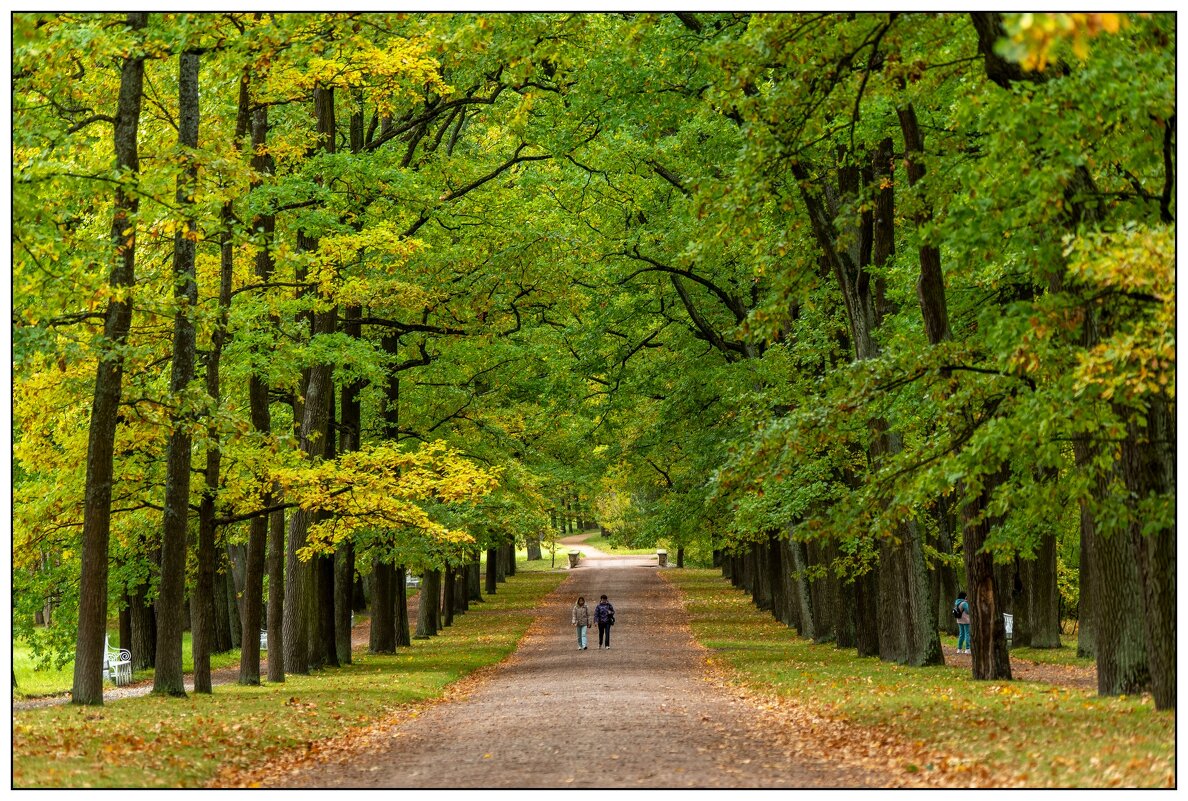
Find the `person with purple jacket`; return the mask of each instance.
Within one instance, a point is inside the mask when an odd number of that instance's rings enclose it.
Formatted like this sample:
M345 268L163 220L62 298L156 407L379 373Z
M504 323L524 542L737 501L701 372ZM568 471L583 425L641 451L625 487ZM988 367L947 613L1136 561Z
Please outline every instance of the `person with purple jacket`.
M614 624L614 607L609 602L606 595L601 595L599 604L595 607L594 614L595 622L597 623L599 632L599 649L602 649L604 642L607 649L610 649L610 629Z

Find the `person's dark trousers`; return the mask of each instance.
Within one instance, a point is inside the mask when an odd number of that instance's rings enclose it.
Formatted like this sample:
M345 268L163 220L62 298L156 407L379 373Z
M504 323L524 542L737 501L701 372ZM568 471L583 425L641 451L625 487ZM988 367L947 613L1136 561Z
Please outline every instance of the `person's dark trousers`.
M611 628L609 624L605 622L598 622L599 636L599 647L601 648L605 641L605 646L609 648L610 644L610 632Z

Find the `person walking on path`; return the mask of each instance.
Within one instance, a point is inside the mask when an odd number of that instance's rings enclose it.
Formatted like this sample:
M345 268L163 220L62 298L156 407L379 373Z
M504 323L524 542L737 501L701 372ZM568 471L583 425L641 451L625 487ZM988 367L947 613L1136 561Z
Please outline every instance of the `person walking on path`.
M600 602L595 609L594 615L599 631L599 648L602 649L604 642L607 649L610 649L610 630L614 623L614 607L609 602L606 595L600 595Z
M960 591L953 606L953 611L958 623L957 653L970 653L970 610L966 592Z
M573 608L571 618L571 624L576 626L577 634L578 650L587 650L587 632L590 621L590 612L589 607L585 604L584 597L580 596Z

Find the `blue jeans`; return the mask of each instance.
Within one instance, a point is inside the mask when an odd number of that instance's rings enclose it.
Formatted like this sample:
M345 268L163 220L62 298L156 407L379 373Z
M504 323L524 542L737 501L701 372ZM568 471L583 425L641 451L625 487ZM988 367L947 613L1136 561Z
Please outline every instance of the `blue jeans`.
M598 622L599 638L599 647L603 646L604 640L606 646L610 647L610 634L611 626L605 622Z
M576 625L578 646L581 648L587 648L587 625Z
M958 632L957 649L970 649L970 623L958 623Z

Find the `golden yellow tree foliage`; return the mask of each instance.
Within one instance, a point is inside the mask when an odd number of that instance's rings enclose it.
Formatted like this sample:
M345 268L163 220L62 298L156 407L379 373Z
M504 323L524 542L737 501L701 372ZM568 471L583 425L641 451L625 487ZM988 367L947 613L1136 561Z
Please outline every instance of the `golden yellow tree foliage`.
M1070 274L1078 280L1138 304L1141 312L1130 316L1131 320L1120 324L1101 342L1081 356L1076 374L1079 389L1096 386L1104 398L1133 399L1149 393L1165 394L1170 400L1175 398L1175 230L1170 227L1149 228L1135 226L1112 232L1086 234L1071 242L1067 248Z
M469 543L474 541L468 532L449 528L435 520L427 510L425 502L456 503L476 500L498 486L500 472L499 468L481 468L442 441L435 441L409 453L385 442L317 464L274 469L271 476L300 507L308 511L324 513L326 517L310 526L307 546L299 551L300 558L307 560L315 554L332 552L337 544L356 530L364 528L410 528L419 530L432 540L444 543Z
M1051 51L1057 43L1066 41L1070 43L1073 53L1081 60L1088 58L1090 40L1101 33L1115 34L1128 23L1124 14L1114 13L1028 13L1016 14L1013 20L1007 20L1006 26L1010 36L1010 43L1006 49L1007 56L1017 60L1024 69L1031 71L1043 71L1052 59Z

